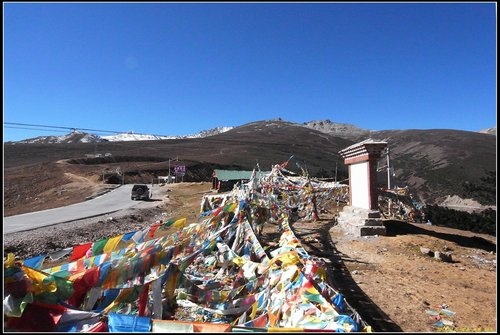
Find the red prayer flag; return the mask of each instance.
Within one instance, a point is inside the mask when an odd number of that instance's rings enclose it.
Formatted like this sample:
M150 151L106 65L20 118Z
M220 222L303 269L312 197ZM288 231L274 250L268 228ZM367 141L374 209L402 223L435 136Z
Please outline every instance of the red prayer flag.
M70 261L74 261L79 259L85 256L87 251L91 248L92 244L92 242L88 243L79 245L73 247L73 249L72 253L70 257Z

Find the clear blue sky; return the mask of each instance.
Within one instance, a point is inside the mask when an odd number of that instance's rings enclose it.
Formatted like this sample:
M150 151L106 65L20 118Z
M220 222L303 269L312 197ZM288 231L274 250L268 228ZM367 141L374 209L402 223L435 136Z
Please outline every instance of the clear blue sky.
M7 128L5 122L167 135L186 135L220 126L238 126L249 122L279 118L299 123L315 120L329 120L373 130L446 128L473 131L496 126L496 47L496 3L154 3L4 3L4 78L4 141L25 139L42 135L63 135L59 132Z

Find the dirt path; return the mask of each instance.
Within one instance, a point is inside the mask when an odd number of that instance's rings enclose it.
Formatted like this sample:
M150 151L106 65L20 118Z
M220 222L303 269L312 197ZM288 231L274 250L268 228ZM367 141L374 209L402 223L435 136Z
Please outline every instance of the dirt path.
M325 260L332 283L346 298L350 304L376 332L427 332L452 330L461 332L480 331L496 331L496 242L493 236L475 234L447 228L393 221L386 221L387 236L367 237L356 237L349 235L334 225L334 220L324 219L317 222L295 222L292 227L308 252ZM434 251L445 251L451 253L453 262L444 262L423 254L419 247L426 247ZM440 312L444 304L447 310L451 310L455 315L432 316L433 312Z

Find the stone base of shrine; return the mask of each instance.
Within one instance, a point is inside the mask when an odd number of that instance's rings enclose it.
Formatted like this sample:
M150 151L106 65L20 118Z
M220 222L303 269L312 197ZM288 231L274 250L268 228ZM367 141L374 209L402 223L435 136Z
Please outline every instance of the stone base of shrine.
M381 218L379 210L371 210L349 206L344 206L337 219L338 225L340 227L349 234L359 236L386 235L386 229Z

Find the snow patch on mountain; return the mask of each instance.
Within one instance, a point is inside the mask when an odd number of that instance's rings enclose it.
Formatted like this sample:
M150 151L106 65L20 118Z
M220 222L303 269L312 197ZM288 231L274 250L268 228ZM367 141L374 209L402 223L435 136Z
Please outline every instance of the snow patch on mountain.
M202 131L193 135L179 136L149 135L151 134L139 134L132 132L123 133L112 135L98 136L98 135L77 131L73 131L68 134L60 136L41 136L24 140L13 142L10 143L41 143L45 144L60 143L92 143L107 142L130 141L162 140L173 139L196 138L202 138L222 133L235 128L233 127L217 127L212 129Z
M155 140L172 139L181 138L178 136L164 136L154 135L140 134L136 134L132 132L127 132L129 133L124 133L113 135L100 136L104 139L111 142L126 141L134 141L151 140Z
M202 138L215 135L226 132L234 128L234 127L227 126L225 127L217 127L209 130L205 130L201 131L200 132L193 135L189 135L184 137L185 138Z
M106 141L106 140L97 135L82 132L78 131L73 131L65 135L59 136L41 136L15 142L13 143L42 143L46 144L59 143L93 143Z
M496 129L497 131L496 127L492 127L490 128L486 128L479 131L479 133L483 133L493 135L497 136L496 135Z

